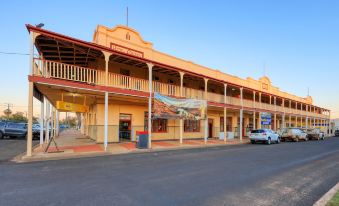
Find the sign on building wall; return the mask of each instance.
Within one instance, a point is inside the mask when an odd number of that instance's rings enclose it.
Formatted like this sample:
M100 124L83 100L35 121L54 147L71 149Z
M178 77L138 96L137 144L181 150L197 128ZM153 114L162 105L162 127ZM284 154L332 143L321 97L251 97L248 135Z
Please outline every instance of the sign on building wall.
M61 111L68 112L76 112L83 113L88 112L88 106L84 105L77 104L61 101L56 101L56 108Z
M261 124L264 125L271 125L271 114L269 113L261 113Z
M154 118L175 119L185 119L196 120L205 119L206 117L207 100L185 99L179 99L173 98L166 96L164 96L158 93L154 93L153 116Z

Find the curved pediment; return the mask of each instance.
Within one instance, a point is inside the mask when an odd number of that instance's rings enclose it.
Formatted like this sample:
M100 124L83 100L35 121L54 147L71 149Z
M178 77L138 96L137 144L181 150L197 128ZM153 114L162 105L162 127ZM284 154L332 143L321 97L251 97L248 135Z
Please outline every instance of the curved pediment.
M153 44L150 42L145 41L139 33L135 30L129 27L121 25L118 25L112 28L109 28L105 26L99 25L96 30L95 32L93 41L96 42L103 42L99 40L96 38L100 38L99 34L103 34L106 38L109 37L113 39L119 40L123 42L128 42L129 44L133 44L142 47L148 48L152 48ZM105 46L109 46L111 45L107 45Z

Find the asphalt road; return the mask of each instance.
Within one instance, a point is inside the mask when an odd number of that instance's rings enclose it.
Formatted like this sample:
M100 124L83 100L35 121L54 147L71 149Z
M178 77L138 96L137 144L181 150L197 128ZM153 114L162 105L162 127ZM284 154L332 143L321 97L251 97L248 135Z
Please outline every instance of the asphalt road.
M151 153L76 159L18 164L8 162L0 164L0 205L125 205L286 205L311 205L339 181L339 138L331 138L324 141L314 141L294 143L284 143L277 145L244 145Z
M0 139L0 163L3 162L5 162L11 159L17 155L22 153L26 151L26 140L23 138L7 138L7 137L3 139ZM37 140L33 140L33 145L39 144Z

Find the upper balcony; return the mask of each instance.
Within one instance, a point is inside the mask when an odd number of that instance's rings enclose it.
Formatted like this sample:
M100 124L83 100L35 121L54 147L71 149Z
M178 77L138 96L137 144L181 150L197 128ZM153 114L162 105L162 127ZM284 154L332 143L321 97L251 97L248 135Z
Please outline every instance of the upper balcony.
M67 64L48 60L34 59L34 64L33 75L48 78L60 79L65 80L85 83L88 84L106 86L130 90L149 92L149 81L145 79L128 76L111 72L108 73L108 84L105 85L105 71L101 70ZM249 109L260 109L265 111L291 114L305 116L320 118L327 118L327 115L297 109L293 109L285 106L270 104L263 101L260 103L256 98L256 101L246 98L242 102L240 96L226 96L226 104L239 108L243 107ZM181 94L180 86L173 84L164 83L157 81L152 81L153 91L158 92L164 95L176 97L181 98L180 92ZM187 98L201 99L205 99L205 91L202 89L196 89L185 87L183 87L183 96ZM220 103L224 104L225 102L224 95L213 92L207 92L207 100L210 102Z

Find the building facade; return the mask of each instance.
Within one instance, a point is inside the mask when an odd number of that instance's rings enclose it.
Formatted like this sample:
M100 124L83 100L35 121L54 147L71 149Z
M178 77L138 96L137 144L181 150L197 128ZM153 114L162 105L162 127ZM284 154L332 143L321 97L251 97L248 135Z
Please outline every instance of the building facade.
M85 110L77 115L82 119L81 131L99 143L105 144L126 141L134 141L136 137L136 131L148 131L150 136L150 146L152 140L180 140L192 138L219 138L237 138L241 139L247 135L250 130L264 127L276 130L285 127L320 127L327 132L329 124L330 114L329 110L313 104L312 96L300 97L281 91L277 87L273 86L269 78L265 76L257 80L251 78L243 79L178 58L155 50L152 43L145 41L137 31L125 26L118 26L111 28L99 25L95 30L92 42L87 42L26 24L31 38L29 81L29 129L32 125L33 97L38 98L44 104L51 104L55 115L50 119L55 120L57 116L60 101L84 106ZM154 92L177 98L203 99L207 101L207 118L203 120L182 120L152 119L152 96ZM31 135L29 131L27 145L27 155L31 155ZM264 124L263 114L271 116L269 124Z

